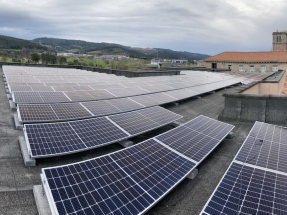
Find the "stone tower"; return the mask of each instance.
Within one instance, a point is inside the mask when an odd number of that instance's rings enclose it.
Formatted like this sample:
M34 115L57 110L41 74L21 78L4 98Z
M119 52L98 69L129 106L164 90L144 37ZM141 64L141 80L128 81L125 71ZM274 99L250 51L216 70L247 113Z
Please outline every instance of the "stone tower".
M272 51L287 51L287 31L276 31L278 32L273 32L273 40Z

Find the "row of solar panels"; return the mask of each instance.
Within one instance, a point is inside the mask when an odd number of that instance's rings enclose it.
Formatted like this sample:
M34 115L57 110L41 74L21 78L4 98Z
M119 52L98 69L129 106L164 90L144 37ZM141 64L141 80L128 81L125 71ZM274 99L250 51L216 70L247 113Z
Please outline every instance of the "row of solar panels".
M81 84L81 85L73 83L66 83L55 85L50 86L43 83L26 83L25 80L19 80L12 78L11 82L6 79L8 87L10 93L17 91L28 91L41 92L39 91L48 92L61 91L65 92L76 91L83 91L102 90L119 89L133 87L139 87L146 91L151 92L156 92L176 89L210 83L220 81L223 79L227 80L229 79L238 78L242 81L246 81L246 79L253 81L262 79L262 75L257 75L258 77L253 76L255 75L246 75L246 77L229 75L227 74L220 74L212 75L208 74L209 78L204 77L204 71L202 76L194 75L186 75L185 78L181 77L175 77L172 79L159 79L151 80L146 82L145 79L129 82L113 82L108 84L100 82L96 83L86 83L85 85Z
M62 76L62 70L58 70L57 76L45 76L41 75L42 71L40 71L36 74L26 75L21 74L17 75L16 71L10 74L10 75L4 72L6 80L8 86L17 87L14 85L30 86L32 87L36 85L49 87L50 86L56 86L62 83L65 87L68 84L74 85L75 83L79 85L89 85L94 86L104 84L121 84L125 86L129 86L131 84L137 84L141 83L148 84L156 84L157 81L166 83L170 83L172 81L179 81L189 79L191 75L192 77L196 76L203 81L209 81L214 79L220 80L218 79L222 74L209 73L208 76L203 76L199 75L199 72L193 72L184 78L181 76L157 76L152 78L150 77L143 77L130 79L125 77L110 75L108 75L101 73L78 70L75 76ZM26 89L29 90L29 88Z
M241 148L230 165L228 169L210 198L204 208L201 214L219 215L223 214L227 215L232 214L262 214L267 215L282 214L287 214L287 128L260 122L256 122L253 127Z
M165 133L131 147L100 157L76 163L67 165L42 169L41 179L51 210L52 214L98 214L142 214L148 210L160 200L195 169L227 135L233 128L234 126L214 120L204 116L199 116L193 120Z
M86 91L70 92L13 92L12 96L13 100L16 104L31 103L50 103L78 101L85 101L100 100L116 98L126 97L138 95L143 94L152 94L149 92L144 91L137 87L127 89L114 89L111 94L110 89L109 91L105 90ZM230 80L222 81L209 84L192 87L185 88L182 90L189 90L197 92L198 91L200 92L207 88L206 92L221 88L227 86L233 85L241 82L237 79L232 79ZM171 90L164 93L171 94L177 94L182 91L176 90Z
M178 90L142 95L125 98L112 99L108 100L93 101L78 103L65 103L43 104L18 104L17 106L18 118L20 122L26 123L30 123L50 121L61 121L86 118L103 116L113 114L125 112L153 106L160 105L188 98L216 90L220 88L235 84L237 82L223 81L222 82L199 86L191 88L187 88Z
M69 81L72 83L63 83L63 87L62 85L54 86L57 82L56 80L52 81L49 79L43 79L51 83L53 87L49 86L44 83L37 82L36 76L26 76L34 82L30 83L21 75L18 76L14 75L6 78L6 80L10 93L14 91L64 91L66 92L71 91L99 89L105 89L120 88L132 86L138 86L142 87L148 91L152 92L154 88L158 89L158 83L166 85L165 88L172 89L172 88L176 89L189 86L202 84L214 82L218 81L225 78L236 78L237 76L225 74L198 72L187 73L184 78L181 76L172 76L149 78L135 78L131 80L127 78L123 79L114 79L112 83L106 84L102 83L102 81L97 78L93 79L93 75L96 77L102 74L78 70L78 75L84 73L85 75L89 74L87 79L85 76L77 76L72 80L67 80L67 77L61 77L61 81ZM86 82L90 82L88 86L83 86L75 85L74 81L79 82L84 77ZM57 75L61 75L60 70ZM195 82L191 85L190 82ZM43 77L41 74L39 77Z
M12 82L6 80L8 87L10 93L17 91L62 91L66 92L73 91L89 91L101 89L117 89L133 87L140 87L144 90L150 92L164 91L169 90L198 85L221 81L221 75L216 75L211 79L207 79L205 76L201 77L196 76L196 77L190 75L185 77L185 80L181 77L175 77L172 79L165 80L164 78L146 82L145 79L129 82L124 81L118 82L113 82L108 84L104 82L104 83L100 82L94 83L86 83L85 85L81 84L81 85L73 83L68 83L61 85L56 85L48 86L43 83L26 83L25 80L22 80L12 79ZM235 77L226 77L226 79L237 78ZM90 82L93 80L89 80Z
M90 149L117 142L150 131L168 124L181 118L181 116L158 106L154 107L148 108L121 114L90 119L57 123L28 124L24 125L24 134L28 150L30 157L35 158L48 157L68 154Z

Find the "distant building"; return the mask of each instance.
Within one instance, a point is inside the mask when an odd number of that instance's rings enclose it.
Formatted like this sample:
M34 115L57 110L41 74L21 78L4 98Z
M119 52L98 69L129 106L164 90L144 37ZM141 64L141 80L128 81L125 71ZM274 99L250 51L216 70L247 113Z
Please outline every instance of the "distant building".
M149 64L153 65L157 65L160 64L160 67L170 67L186 64L188 64L188 60L176 59L171 59L173 60L167 59L151 59L151 63Z
M278 32L273 32L272 37L273 35L272 50L273 51L287 51L287 31L279 31L281 32L276 31Z
M57 53L57 56L65 56L66 57L75 55L72 53Z
M159 61L160 62L162 61L159 59L151 59L151 60L150 64L153 65L158 65Z
M124 55L102 55L100 56L94 56L94 59L98 59L113 60L117 60L130 58L128 56Z
M176 59L172 59L171 62L173 64L188 64L188 60Z
M206 68L219 69L230 69L231 71L248 72L257 72L261 73L270 72L275 72L280 69L287 70L287 51L272 51L270 52L224 52L208 58L204 59L204 65Z
M67 53L57 53L57 56L72 57L91 57L92 55L85 54L81 54Z

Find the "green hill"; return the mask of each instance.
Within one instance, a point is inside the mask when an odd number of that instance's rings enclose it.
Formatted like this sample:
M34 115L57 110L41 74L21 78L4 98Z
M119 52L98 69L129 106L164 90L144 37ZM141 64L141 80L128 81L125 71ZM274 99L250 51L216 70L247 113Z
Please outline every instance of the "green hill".
M28 40L25 40L17 38L1 35L0 36L0 49L10 49L21 50L25 48L26 49L32 49L43 50L47 50L48 48L39 44L32 42Z
M75 51L76 50L82 53L97 53L101 55L105 55L110 54L112 55L117 54L123 54L135 57L141 58L145 58L149 59L157 57L157 51L160 58L171 59L178 59L197 60L204 59L210 56L209 55L187 52L183 52L175 51L167 49L155 48L150 49L129 47L130 46L124 46L119 44L109 43L100 43L88 42L80 40L71 40L55 38L48 38L44 37L42 38L37 38L31 41L40 44L50 46L57 49L58 51L67 52L71 50Z

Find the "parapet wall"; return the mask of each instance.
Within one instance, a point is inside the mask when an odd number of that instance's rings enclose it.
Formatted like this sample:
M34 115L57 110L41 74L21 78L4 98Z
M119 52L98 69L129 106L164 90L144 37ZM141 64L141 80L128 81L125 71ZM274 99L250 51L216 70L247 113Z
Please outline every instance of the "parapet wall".
M237 94L224 94L225 100L225 107L219 116L218 119L222 121L231 122L239 122L254 123L255 121L259 121L273 124L287 126L287 96L283 95L253 95L241 94L235 93Z
M71 68L85 70L95 72L110 74L113 74L119 76L123 76L132 78L133 77L138 77L157 76L165 76L176 75L180 75L180 70L162 70L148 71L150 72L144 71L136 71L138 72L126 70L108 69L96 67L81 66L73 65L74 66L66 65L52 65L38 64L14 63L0 62L0 66L6 65L21 66L40 67L60 68Z

